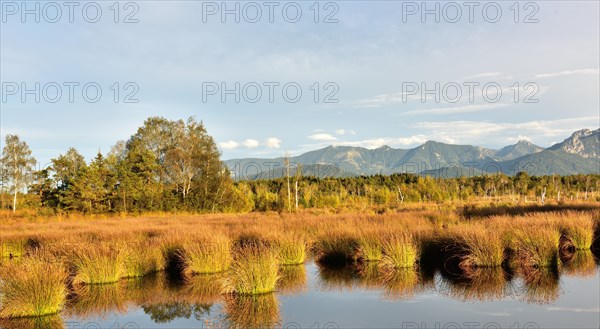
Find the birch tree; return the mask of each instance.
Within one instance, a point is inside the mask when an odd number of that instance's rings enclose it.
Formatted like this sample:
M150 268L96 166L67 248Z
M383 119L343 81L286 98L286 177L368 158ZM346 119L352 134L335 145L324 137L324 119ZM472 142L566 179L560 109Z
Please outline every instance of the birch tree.
M17 135L7 135L5 141L5 145L2 156L2 165L6 178L5 178L10 185L10 189L13 195L13 202L12 209L14 213L16 210L18 192L26 188L27 185L36 162L32 155L28 145L23 141L21 141Z

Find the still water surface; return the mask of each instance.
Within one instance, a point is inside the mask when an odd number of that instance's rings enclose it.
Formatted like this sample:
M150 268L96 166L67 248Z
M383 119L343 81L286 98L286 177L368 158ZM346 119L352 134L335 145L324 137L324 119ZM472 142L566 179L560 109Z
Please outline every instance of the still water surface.
M163 274L136 280L123 281L115 285L106 285L80 288L61 315L45 319L42 327L88 328L220 328L236 326L242 328L259 327L308 328L575 328L600 328L600 273L597 261L591 254L580 254L580 261L569 266L561 265L558 271L538 270L527 273L511 273L501 269L482 270L467 277L453 274L437 269L430 271L403 270L391 275L381 274L375 266L352 267L329 269L311 262L304 265L283 268L281 282L277 293L253 297L226 297L219 295L218 276L196 276L185 284L175 284ZM1 327L18 328L32 326L26 320L2 323Z

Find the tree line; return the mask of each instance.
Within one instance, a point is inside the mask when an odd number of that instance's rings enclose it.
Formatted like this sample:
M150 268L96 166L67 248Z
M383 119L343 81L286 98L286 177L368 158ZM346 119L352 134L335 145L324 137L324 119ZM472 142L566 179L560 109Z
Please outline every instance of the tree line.
M91 213L140 213L154 211L225 212L266 211L292 211L302 208L337 207L351 205L399 205L412 202L441 202L479 198L511 197L516 201L534 201L544 203L548 199L559 201L576 199L600 201L600 175L542 176L530 176L525 172L512 176L497 174L471 177L439 178L409 174L400 174L334 178L321 178L302 175L302 168L296 166L294 174L287 161L285 177L266 180L234 181L220 157L218 147L202 123L193 119L173 121L158 117L151 117L126 141L117 142L105 156L100 152L88 163L74 147L53 159L49 167L34 171L35 161L27 144L15 135L7 135L0 162L0 208L7 209L27 208L50 213L70 212Z

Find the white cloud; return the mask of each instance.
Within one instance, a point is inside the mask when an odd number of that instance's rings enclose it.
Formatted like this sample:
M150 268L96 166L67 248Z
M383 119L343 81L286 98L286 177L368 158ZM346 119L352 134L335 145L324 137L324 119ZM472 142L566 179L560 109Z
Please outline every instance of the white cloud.
M342 129L338 129L334 131L338 135L356 135L356 132L352 130Z
M598 75L600 71L599 69L594 69L586 68L588 69L567 70L556 72L542 74L538 74L537 73L536 78L548 78L561 76L574 75Z
M249 148L255 148L259 146L259 141L254 139L246 139L242 144L244 147Z
M229 140L231 141L223 142L219 143L219 146L224 149L235 149L239 147L239 143L235 142L237 141Z
M325 133L320 133L318 134L314 134L307 137L308 139L318 141L324 141L322 142L331 141L336 141L337 139L337 138L329 134Z
M279 149L282 141L280 139L273 137L271 137L266 139L264 144L267 148L274 149Z
M508 106L508 104L498 103L494 104L477 104L461 106L449 107L436 108L420 110L416 110L404 112L398 115L428 114L447 114L466 113L482 111L495 109Z
M499 72L486 72L488 73L484 73L468 76L464 78L466 79L482 78L495 77L499 76L502 74Z

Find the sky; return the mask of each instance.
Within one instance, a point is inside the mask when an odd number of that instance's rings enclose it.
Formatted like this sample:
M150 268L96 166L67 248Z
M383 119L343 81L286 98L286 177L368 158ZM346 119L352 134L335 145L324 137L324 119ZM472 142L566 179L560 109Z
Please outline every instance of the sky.
M413 148L429 140L455 144L473 144L497 149L524 139L545 147L564 140L573 132L582 128L597 129L600 124L600 10L598 1L587 1L487 2L435 2L381 1L212 2L190 1L124 1L115 6L113 1L80 2L71 7L63 2L26 2L1 0L0 75L1 85L0 137L15 133L27 142L41 166L73 146L89 160L99 151L106 153L118 140L127 140L149 116L160 116L175 120L192 116L202 121L219 146L223 158L292 156L333 144L374 148L386 145L396 148Z

